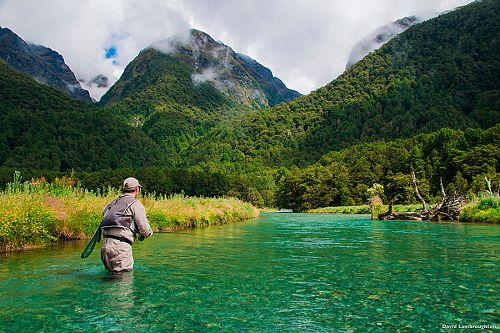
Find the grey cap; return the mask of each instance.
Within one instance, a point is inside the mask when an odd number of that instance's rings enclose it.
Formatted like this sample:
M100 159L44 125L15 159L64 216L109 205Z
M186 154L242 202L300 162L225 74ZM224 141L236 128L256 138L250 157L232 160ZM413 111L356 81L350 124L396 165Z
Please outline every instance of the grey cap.
M123 184L123 191L134 191L137 186L142 187L137 179L133 177L126 178Z

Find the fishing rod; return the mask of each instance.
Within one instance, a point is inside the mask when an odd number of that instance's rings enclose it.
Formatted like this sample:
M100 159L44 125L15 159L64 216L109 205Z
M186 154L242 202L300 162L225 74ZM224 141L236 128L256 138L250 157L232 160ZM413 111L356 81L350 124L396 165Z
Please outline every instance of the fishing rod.
M174 231L158 231L154 233L163 234L180 234L194 236L201 236L203 238L207 238L216 239L216 237L203 235L199 235L194 233L178 232Z
M88 257L93 251L97 242L99 242L101 238L101 227L99 226L94 233L91 239L85 248L81 255L81 258L84 259ZM180 234L194 236L198 234L182 232L170 231L160 231L155 233L172 234ZM206 236L200 235L204 238L216 239L216 237L208 236Z

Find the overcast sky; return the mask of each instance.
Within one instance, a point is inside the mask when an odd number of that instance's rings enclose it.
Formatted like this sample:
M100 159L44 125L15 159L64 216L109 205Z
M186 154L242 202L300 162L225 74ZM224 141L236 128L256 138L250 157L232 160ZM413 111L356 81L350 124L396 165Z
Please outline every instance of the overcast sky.
M329 82L343 72L351 49L360 39L382 25L410 15L429 17L471 2L471 0L41 0L0 0L0 26L9 28L27 41L47 46L61 53L78 78L89 81L99 73L107 75L112 84L118 79L126 65L144 48L154 42L191 28L202 30L235 50L250 56L269 68L291 88L305 94ZM90 88L92 97L99 99L106 89Z

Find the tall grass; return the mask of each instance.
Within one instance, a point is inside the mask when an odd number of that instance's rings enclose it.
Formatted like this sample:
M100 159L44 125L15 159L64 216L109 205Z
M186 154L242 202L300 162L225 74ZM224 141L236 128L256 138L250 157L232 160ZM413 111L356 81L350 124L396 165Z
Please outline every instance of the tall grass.
M103 207L121 194L118 190L111 188L100 190L96 192L88 191L75 185L72 178L63 177L49 184L43 178L29 182L21 182L21 176L16 172L14 179L0 195L0 251L4 251L41 246L60 240L82 239L90 237L100 222ZM181 195L175 195L167 197L150 195L139 199L145 206L151 227L156 231L172 230L236 222L258 217L258 210L251 205L234 198L210 198L188 197Z
M319 213L342 214L370 214L371 210L369 205L361 205L359 206L347 206L329 207L314 209L307 212L311 213ZM422 210L422 205L417 205L410 204L406 205L393 205L393 212L413 212ZM387 211L389 206L384 206L382 211Z
M500 223L500 197L491 196L477 199L468 205L463 209L461 213L460 220L464 222L473 222L496 223Z

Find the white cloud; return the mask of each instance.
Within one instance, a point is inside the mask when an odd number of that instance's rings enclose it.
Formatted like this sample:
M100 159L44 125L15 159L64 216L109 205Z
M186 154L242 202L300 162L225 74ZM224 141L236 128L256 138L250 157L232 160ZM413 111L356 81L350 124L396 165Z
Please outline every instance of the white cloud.
M92 0L22 0L0 0L0 25L9 28L26 40L53 48L64 56L66 62L79 78L88 82L99 73L109 76L111 85L118 79L126 65L144 48L156 41L164 39L193 27L206 32L214 38L232 47L235 51L247 54L269 68L291 88L307 93L329 82L343 71L351 48L363 37L378 27L402 17L412 15L428 16L471 2L471 0L380 0L376 1L364 0L272 0L108 0L104 1ZM94 98L100 98L107 88L92 87L91 94ZM117 49L116 58L106 59L105 52L111 45Z
M207 81L214 81L218 78L219 74L218 74L216 69L214 68L210 67L206 69L205 69L200 73L195 73L192 75L192 79L195 84L198 85Z

